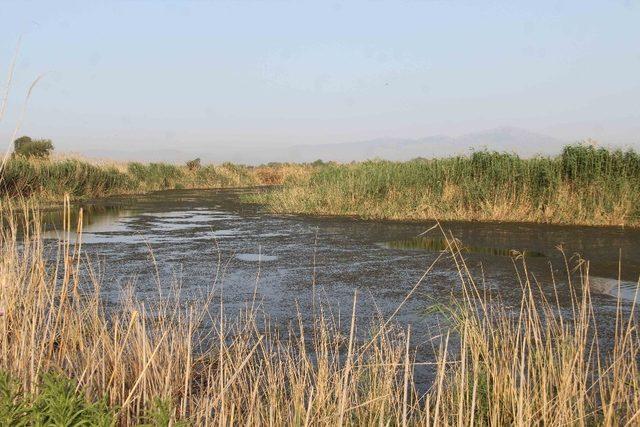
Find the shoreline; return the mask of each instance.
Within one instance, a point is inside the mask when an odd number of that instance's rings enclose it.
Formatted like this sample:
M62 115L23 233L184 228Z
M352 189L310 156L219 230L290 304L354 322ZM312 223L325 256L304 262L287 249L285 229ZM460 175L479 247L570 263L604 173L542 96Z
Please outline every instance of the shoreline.
M372 217L356 214L341 214L287 210L271 210L267 203L251 200L244 200L243 196L238 197L242 204L255 206L261 208L266 213L274 215L290 215L308 218L325 219L337 219L353 221L386 222L400 224L445 224L450 223L470 224L477 223L481 224L520 225L534 225L571 228L576 227L629 230L640 230L640 222L627 224L613 224L578 222L560 222L510 219L472 218L421 218L408 216L404 217L378 216ZM277 189L281 184L265 184L248 186L175 188L159 189L113 194L100 197L82 198L70 198L70 203L74 205L83 204L101 204L113 199L142 196L157 193L176 191L245 190L257 189L269 191ZM47 211L63 208L64 203L46 199L41 201L36 198L24 200L28 203L35 203L39 209ZM6 199L0 199L0 210L4 211ZM249 197L264 195L264 191L262 194L250 194Z
M276 211L266 210L267 213L274 215L290 215L308 218L353 220L352 221L388 222L399 224L419 224L423 223L428 224L435 225L435 223L446 224L458 223L461 224L471 224L475 223L482 224L521 225L538 225L543 226L572 228L581 227L611 229L621 229L640 230L640 223L634 224L600 224L573 222L551 222L516 220L486 219L453 219L419 218L403 217L399 218L389 217L370 217L354 214L338 214L286 211ZM267 205L255 202L242 202L264 207Z
M553 157L522 158L511 154L495 152L475 152L471 155L437 159L417 159L405 162L377 160L358 163L323 165L301 179L285 183L279 190L247 197L245 201L263 204L271 213L287 213L358 217L368 219L427 221L436 218L442 221L533 223L547 224L626 228L640 228L640 154L633 151L614 151L582 145L571 145L565 147L560 155Z

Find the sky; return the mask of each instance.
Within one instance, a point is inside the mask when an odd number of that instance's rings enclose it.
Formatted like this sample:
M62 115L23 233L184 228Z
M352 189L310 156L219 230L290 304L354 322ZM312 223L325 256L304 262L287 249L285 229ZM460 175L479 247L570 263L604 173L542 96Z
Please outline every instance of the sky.
M211 153L232 148L266 148L292 145L351 142L376 138L417 138L439 134L454 136L502 126L518 127L571 142L592 137L605 143L640 145L640 1L391 1L129 2L14 2L0 1L0 80L2 86L20 39L15 71L5 117L0 124L0 137L9 142L15 125L21 122L20 134L51 138L58 150L75 151L97 148L120 150L191 149ZM36 85L20 120L30 84L41 74L42 78Z

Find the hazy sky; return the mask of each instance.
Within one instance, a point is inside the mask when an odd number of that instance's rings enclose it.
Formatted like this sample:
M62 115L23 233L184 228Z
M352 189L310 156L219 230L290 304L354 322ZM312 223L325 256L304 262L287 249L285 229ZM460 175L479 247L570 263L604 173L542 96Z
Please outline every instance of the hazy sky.
M254 2L10 2L5 0L0 3L0 74L3 82L19 36L23 35L7 116L0 125L5 142L16 121L30 83L39 73L46 73L31 97L21 134L52 138L57 147L66 150L103 147L115 149L188 148L215 150L220 148L342 142L382 137L419 137L437 134L455 135L500 126L516 126L571 141L591 136L608 143L640 143L640 1L490 1Z

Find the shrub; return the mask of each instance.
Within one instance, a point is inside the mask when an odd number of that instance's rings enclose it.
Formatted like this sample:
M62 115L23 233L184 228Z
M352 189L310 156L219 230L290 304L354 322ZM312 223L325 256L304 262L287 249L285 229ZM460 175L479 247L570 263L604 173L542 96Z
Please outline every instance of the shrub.
M29 157L48 158L53 148L52 140L47 139L38 139L34 140L27 136L23 136L14 140L14 153L21 156Z

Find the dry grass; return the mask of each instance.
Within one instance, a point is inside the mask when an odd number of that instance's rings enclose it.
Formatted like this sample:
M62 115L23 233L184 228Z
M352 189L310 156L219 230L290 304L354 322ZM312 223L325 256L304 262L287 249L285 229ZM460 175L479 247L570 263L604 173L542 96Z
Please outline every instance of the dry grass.
M170 403L172 421L186 420L196 425L475 425L611 425L638 424L640 413L640 376L638 368L640 346L635 309L619 304L614 337L606 337L612 346L602 345L589 292L588 263L579 265L580 281L569 290L573 296L570 310L564 310L539 287L521 262L514 285L523 290L519 308L508 310L475 282L454 239L448 238L448 249L437 259L457 265L464 295L445 310L452 322L435 337L440 349L433 366L435 381L425 396L418 393L414 382L415 354L409 343L410 330L397 326L392 317L373 325L367 336L357 332L354 312L342 324L319 308L312 326L294 325L288 330L277 331L255 301L249 301L245 312L236 318L226 318L223 303L212 304L219 282L195 303L180 302L178 287L153 301L140 301L129 291L117 307L104 307L99 276L82 252L81 239L59 242L53 262L39 233L38 214L25 209L4 218L6 225L0 237L0 352L0 369L19 379L22 393L34 393L44 372L56 371L77 379L79 389L91 398L106 396L122 425L140 423L159 397ZM80 231L67 221L66 230Z

